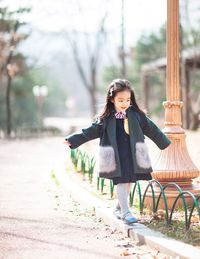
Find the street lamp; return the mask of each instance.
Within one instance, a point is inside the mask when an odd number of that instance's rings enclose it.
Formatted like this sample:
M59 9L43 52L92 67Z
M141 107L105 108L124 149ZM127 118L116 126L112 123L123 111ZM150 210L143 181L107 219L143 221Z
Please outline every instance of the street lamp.
M43 106L45 97L48 95L48 87L46 85L38 86L40 85L35 85L32 90L36 100L38 110L38 114L39 126L42 127L43 123Z
M165 134L169 137L172 142L169 148L160 151L151 176L165 186L169 186L165 193L168 203L168 208L172 208L175 200L181 192L172 184L177 182L183 191L188 191L197 197L200 193L200 189L198 185L193 184L192 180L198 177L200 173L198 168L194 164L188 153L185 139L186 135L182 127L181 110L183 103L180 99L179 66L179 0L168 0L167 3L167 82L166 86L167 101L163 102L165 109L165 126L163 130ZM193 204L193 199L188 194L185 198L188 204ZM183 202L181 199L177 201L176 206L183 206ZM160 192L160 188L157 190L154 195L158 197ZM164 202L162 206L164 208Z

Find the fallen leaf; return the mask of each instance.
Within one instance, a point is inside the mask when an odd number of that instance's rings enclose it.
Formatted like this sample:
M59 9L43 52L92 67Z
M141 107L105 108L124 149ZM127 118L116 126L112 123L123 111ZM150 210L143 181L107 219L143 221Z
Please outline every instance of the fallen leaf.
M200 220L198 215L195 215L191 217L191 223L198 223Z
M124 256L128 256L134 253L127 250L126 250L124 251L119 255Z

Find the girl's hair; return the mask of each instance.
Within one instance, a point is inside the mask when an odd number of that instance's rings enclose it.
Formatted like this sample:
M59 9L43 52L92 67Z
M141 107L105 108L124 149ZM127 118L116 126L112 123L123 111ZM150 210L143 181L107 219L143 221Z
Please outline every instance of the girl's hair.
M131 106L135 108L136 111L140 113L145 114L145 112L139 108L139 107L136 101L134 92L132 88L131 89L131 84L128 80L124 79L114 79L110 84L108 88L107 96L106 99L106 103L102 111L97 117L101 120L107 117L111 114L114 109L114 105L112 101L111 100L115 97L118 92L126 91L130 91L131 95Z

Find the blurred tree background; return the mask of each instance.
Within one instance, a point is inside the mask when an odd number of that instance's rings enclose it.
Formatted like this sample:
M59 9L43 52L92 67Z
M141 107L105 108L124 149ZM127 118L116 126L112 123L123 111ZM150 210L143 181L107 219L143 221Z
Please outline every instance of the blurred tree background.
M189 70L190 76L190 88L186 91L189 91L188 95L190 99L190 106L187 107L187 112L190 113L189 120L191 124L184 127L195 130L199 128L200 124L200 67L199 65L200 57L200 4L195 0L187 1L189 0L180 0L180 58L184 50L189 53L193 50L195 51L195 55L193 56L194 62ZM133 84L135 90L138 95L138 98L142 106L145 99L142 98L144 94L142 84L141 73L141 69L144 64L155 62L162 58L166 57L166 23L159 27L161 28L157 32L153 32L142 34L134 46L130 47L130 54L126 57L130 59L127 69L127 77ZM166 71L155 69L154 71L148 74L148 85L150 86L149 101L149 110L146 112L161 118L164 119L164 111L162 103L166 98L165 88L166 82ZM103 80L107 83L114 78L121 76L120 67L112 65L104 68L103 75ZM183 87L185 83L183 78L181 77L181 87ZM183 121L185 120L184 113L183 115Z
M144 64L166 57L166 26L165 22L159 25L155 31L143 31L137 39L128 32L127 19L127 7L130 1L122 0L117 1L109 0L103 6L101 1L86 2L70 0L66 2L59 0L56 6L48 11L49 2L44 1L40 2L42 11L36 15L41 19L39 29L26 17L34 17L34 9L31 5L17 6L17 8L11 8L7 1L0 0L0 130L9 136L12 132L16 133L18 129L31 129L39 127L38 110L37 103L32 90L35 85L48 87L48 95L44 98L43 117L55 117L59 118L74 117L86 117L93 116L102 108L108 84L115 78L126 77L132 82L138 100L143 108L144 103L141 73L141 69ZM195 0L180 0L180 26L181 32L180 36L181 50L192 48L200 48L200 4ZM162 103L165 99L165 89L166 75L164 71L157 70L149 74L150 97L148 113L162 119L164 114ZM200 102L200 69L194 65L190 70L191 79L190 84L191 114L197 117L197 122L192 128L196 130L199 126ZM49 18L49 24L54 18L62 17L64 12L66 20L60 19L62 26L55 29L48 25L48 30L41 28ZM85 22L89 16L93 22L93 29ZM111 28L112 15L116 15L116 24ZM115 5L116 13L112 11ZM125 41L128 35L130 41Z
M29 14L31 12L31 8L19 8L15 10L11 10L7 7L2 7L0 10L0 127L8 137L11 133L11 129L14 133L19 129L37 129L39 126L37 111L37 103L34 98L32 90L34 85L48 85L48 97L44 104L43 111L43 116L58 116L63 113L63 109L65 109L66 92L62 89L53 74L50 74L47 68L39 68L34 64L34 60L32 60L32 64L24 54L20 52L20 44L28 38L31 32L28 24L22 21L25 14Z

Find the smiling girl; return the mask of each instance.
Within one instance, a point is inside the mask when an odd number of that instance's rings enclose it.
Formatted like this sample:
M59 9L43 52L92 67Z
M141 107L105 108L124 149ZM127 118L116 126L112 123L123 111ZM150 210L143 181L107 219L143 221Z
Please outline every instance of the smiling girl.
M113 183L116 187L118 202L114 209L114 213L117 218L121 219L128 224L136 223L138 220L134 217L130 211L128 203L128 198L132 187L132 183L138 180L151 180L152 167L148 152L147 147L144 141L146 135L161 149L167 148L171 142L167 137L143 111L139 107L136 101L134 92L130 82L125 79L114 79L111 83L108 88L106 99L106 103L102 112L97 117L96 121L89 127L85 129L82 129L82 132L65 137L65 142L69 147L73 149L78 147L84 143L93 139L100 138L99 160L99 176L105 178L113 180Z

